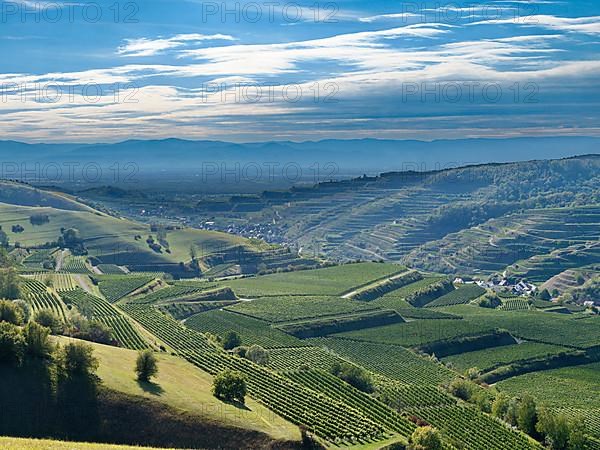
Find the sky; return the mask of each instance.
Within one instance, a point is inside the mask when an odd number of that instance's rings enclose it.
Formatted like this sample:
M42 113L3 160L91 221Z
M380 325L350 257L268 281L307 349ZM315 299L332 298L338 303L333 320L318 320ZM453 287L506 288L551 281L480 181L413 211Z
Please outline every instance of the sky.
M342 0L331 2L225 1L169 0L70 2L17 0L0 2L0 138L33 142L113 142L131 138L146 139L176 138L222 140L237 142L369 138L434 140L479 137L563 136L600 136L600 3L596 0L492 0L481 2Z

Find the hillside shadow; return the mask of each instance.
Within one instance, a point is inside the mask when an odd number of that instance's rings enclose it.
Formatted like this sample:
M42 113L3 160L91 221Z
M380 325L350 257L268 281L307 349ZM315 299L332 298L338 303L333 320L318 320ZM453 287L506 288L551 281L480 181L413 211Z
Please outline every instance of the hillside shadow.
M137 382L141 389L150 394L158 396L162 395L164 393L164 389L159 385L157 383L141 381L139 379Z

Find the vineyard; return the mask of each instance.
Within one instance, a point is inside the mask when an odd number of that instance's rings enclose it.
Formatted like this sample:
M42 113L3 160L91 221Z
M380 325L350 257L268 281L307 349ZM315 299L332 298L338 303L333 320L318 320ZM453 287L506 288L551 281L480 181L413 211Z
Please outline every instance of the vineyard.
M300 340L271 327L269 323L249 317L225 311L215 310L197 314L187 319L185 323L187 327L200 332L208 332L223 337L230 331L235 331L241 336L243 345L249 345L256 344L266 347L277 347L300 346L304 345Z
M320 370L299 370L285 373L285 376L302 385L312 390L344 403L359 411L364 415L383 428L396 432L405 437L410 436L416 427L405 418L389 407L371 396L355 388L327 372Z
M41 282L34 280L24 280L23 285L26 299L35 313L44 310L49 310L55 313L60 318L66 321L66 314L64 305L58 296L52 292Z
M307 340L312 345L326 348L347 359L374 372L383 374L388 377L408 384L427 385L438 385L453 378L456 374L437 362L417 355L402 347L389 345L354 341L346 339L332 338L316 338Z
M60 270L64 272L72 273L77 274L86 274L91 273L87 264L87 260L85 256L73 256L71 255L66 257L64 261Z
M427 307L449 306L459 304L466 304L483 295L487 291L475 284L467 284L458 287L457 289L444 295L425 305Z
M468 336L482 334L491 332L494 329L485 323L479 323L462 320L446 319L440 319L438 320L419 320L403 323L342 333L338 336L361 341L388 344L401 345L407 347L417 347L432 342L454 339L464 336Z
M342 362L343 360L331 352L319 347L291 347L289 348L275 348L269 350L269 363L268 367L276 371L291 371L300 369L307 366L312 369L317 369L328 370L337 362Z
M531 309L529 302L525 298L519 297L513 297L509 298L501 298L502 304L497 308L499 309L509 311L525 311Z
M149 294L135 299L135 303L143 303L147 304L156 303L160 303L166 301L173 301L184 300L190 296L205 291L216 288L218 286L214 283L202 282L181 282L177 283L171 284L164 288L155 291Z
M321 318L325 316L333 316L377 309L377 308L368 303L335 297L291 296L279 296L277 297L267 297L240 303L226 309L236 312L274 323L281 322L290 322L304 319Z
M412 295L416 292L440 281L444 279L444 277L425 277L422 279L414 282L388 293L381 297L373 301L373 304L383 308L390 308L394 309L399 305L407 305L406 298Z
M458 371L464 371L472 367L476 367L483 371L491 370L497 367L517 361L554 355L569 350L568 348L552 345L530 342L526 342L520 344L510 345L463 353L443 358L444 361L451 363Z
M120 267L114 264L99 264L95 267L103 274L111 275L119 275L127 273Z
M215 374L225 369L235 369L246 375L250 395L278 414L294 423L303 425L316 434L331 442L340 444L347 443L369 442L380 439L385 436L385 430L364 415L340 402L305 388L284 377L244 359L229 355L219 350L208 341L202 334L184 327L173 319L162 314L153 308L141 305L127 304L122 307L149 331L177 351L189 361L210 373Z
M101 292L109 302L114 303L120 299L135 291L153 280L153 277L143 276L113 275L94 276L97 281L98 286Z
M199 302L179 302L166 304L162 304L157 306L160 310L169 314L177 320L184 320L194 315L214 309L221 309L227 306L231 306L236 301L201 301Z
M103 299L94 296L80 289L75 290L61 293L61 296L65 303L74 305L82 313L88 314L90 319L96 320L110 327L113 333L113 337L121 346L135 350L148 349L148 345L128 319L110 303Z
M70 274L62 273L57 273L37 272L31 275L26 275L26 277L41 283L48 287L53 287L57 292L66 291L70 291L76 289L78 285Z
M600 341L600 317L591 317L582 321L565 314L550 314L540 311L521 311L517 313L509 311L496 310L465 305L461 306L445 307L444 311L462 315L464 321L468 322L475 327L501 328L509 330L512 335L525 340L584 349L598 345Z
M512 430L509 426L490 416L483 414L473 406L461 405L452 406L442 406L409 408L407 412L425 420L448 436L452 444L458 448L486 449L491 450L522 450L543 448L530 438L523 434Z
M385 264L368 262L342 265L311 270L302 270L293 272L272 274L261 276L226 281L225 285L229 286L239 295L246 298L253 298L267 296L305 295L314 296L337 296L378 280L386 278L405 270L404 267L394 264Z

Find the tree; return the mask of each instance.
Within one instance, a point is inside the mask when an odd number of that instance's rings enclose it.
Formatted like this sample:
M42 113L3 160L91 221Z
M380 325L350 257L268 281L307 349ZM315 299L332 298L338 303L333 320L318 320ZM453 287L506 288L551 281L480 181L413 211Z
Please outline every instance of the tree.
M510 398L507 394L503 392L499 392L496 396L492 404L491 411L492 415L496 417L501 419L505 419L509 406Z
M21 297L20 279L17 273L14 268L10 268L6 269L0 269L0 298L3 298L13 300L17 299Z
M468 381L461 378L455 378L450 384L448 388L449 392L453 395L463 400L468 401L473 394L474 388L475 387L473 383Z
M62 322L55 313L50 310L42 310L37 313L34 318L34 321L41 325L50 329L53 334L61 334L64 328Z
M226 350L231 350L241 345L242 341L239 335L239 334L234 331L229 331L225 336L223 340L223 348Z
M486 293L481 299L478 303L480 307L488 308L492 309L497 307L501 305L502 303L500 299L497 294L493 293Z
M569 422L569 426L570 430L569 433L568 450L584 450L587 446L587 429L584 418L580 416L577 416L572 418Z
M24 300L18 299L13 301L14 305L19 309L23 318L23 323L28 323L30 320L32 314L32 310L30 305L26 302Z
M158 372L157 360L155 356L153 351L149 350L145 350L140 352L139 353L136 362L135 368L135 372L137 376L138 381L149 382L151 377L155 376Z
M544 438L549 447L554 450L566 450L569 439L569 425L567 417L563 414L555 415L552 411L545 407L540 407L538 413L538 420L536 425L536 429Z
M515 397L510 399L504 419L505 421L513 426L517 426L518 413L519 407L519 400Z
M238 371L226 370L216 376L213 382L213 392L214 396L222 400L230 402L238 402L243 404L245 401L245 396L247 392L246 380L244 375Z
M364 392L370 393L374 391L373 379L367 371L355 365L343 362L344 363L335 363L330 370L332 374L358 389Z
M269 352L262 347L257 345L253 345L246 351L245 358L250 360L257 364L265 366L269 364Z
M23 317L20 308L16 304L11 301L5 300L0 300L0 322L7 322L16 325L21 325L23 322Z
M33 357L45 358L49 357L52 352L52 346L49 339L50 329L42 326L35 322L30 322L23 328L23 335L26 346L26 352Z
M25 348L25 342L19 327L9 322L0 322L0 363L20 364L22 360Z
M549 301L553 298L548 290L549 289L542 289L539 294L539 298L542 300Z
M429 426L424 426L416 429L413 433L410 438L408 449L411 450L442 450L442 440L439 431Z
M517 413L517 424L520 429L526 433L532 436L534 435L536 430L535 427L537 420L537 410L535 401L533 397L529 394L525 394L520 401Z
M75 376L90 376L94 374L98 367L98 362L93 353L93 348L88 344L81 342L67 343L64 347L58 347L56 355L57 366L61 374L69 378Z

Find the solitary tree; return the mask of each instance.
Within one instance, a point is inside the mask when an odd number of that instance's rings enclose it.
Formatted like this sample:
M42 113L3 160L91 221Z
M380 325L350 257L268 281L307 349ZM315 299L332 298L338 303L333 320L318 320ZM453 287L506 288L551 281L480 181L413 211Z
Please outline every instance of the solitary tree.
M245 357L250 360L257 364L265 366L269 364L269 352L262 347L257 345L253 345L246 351Z
M239 334L234 331L229 331L225 336L223 340L223 348L226 350L231 350L241 345L242 341L239 335Z
M415 430L411 436L408 450L442 450L442 442L439 431L429 426L424 427L420 427Z
M150 378L156 375L158 372L157 360L154 354L151 350L146 350L139 352L136 362L135 368L135 372L139 381L145 382L149 382Z
M225 370L216 376L213 382L213 394L218 398L225 401L244 403L247 390L245 376L241 373L237 371Z

